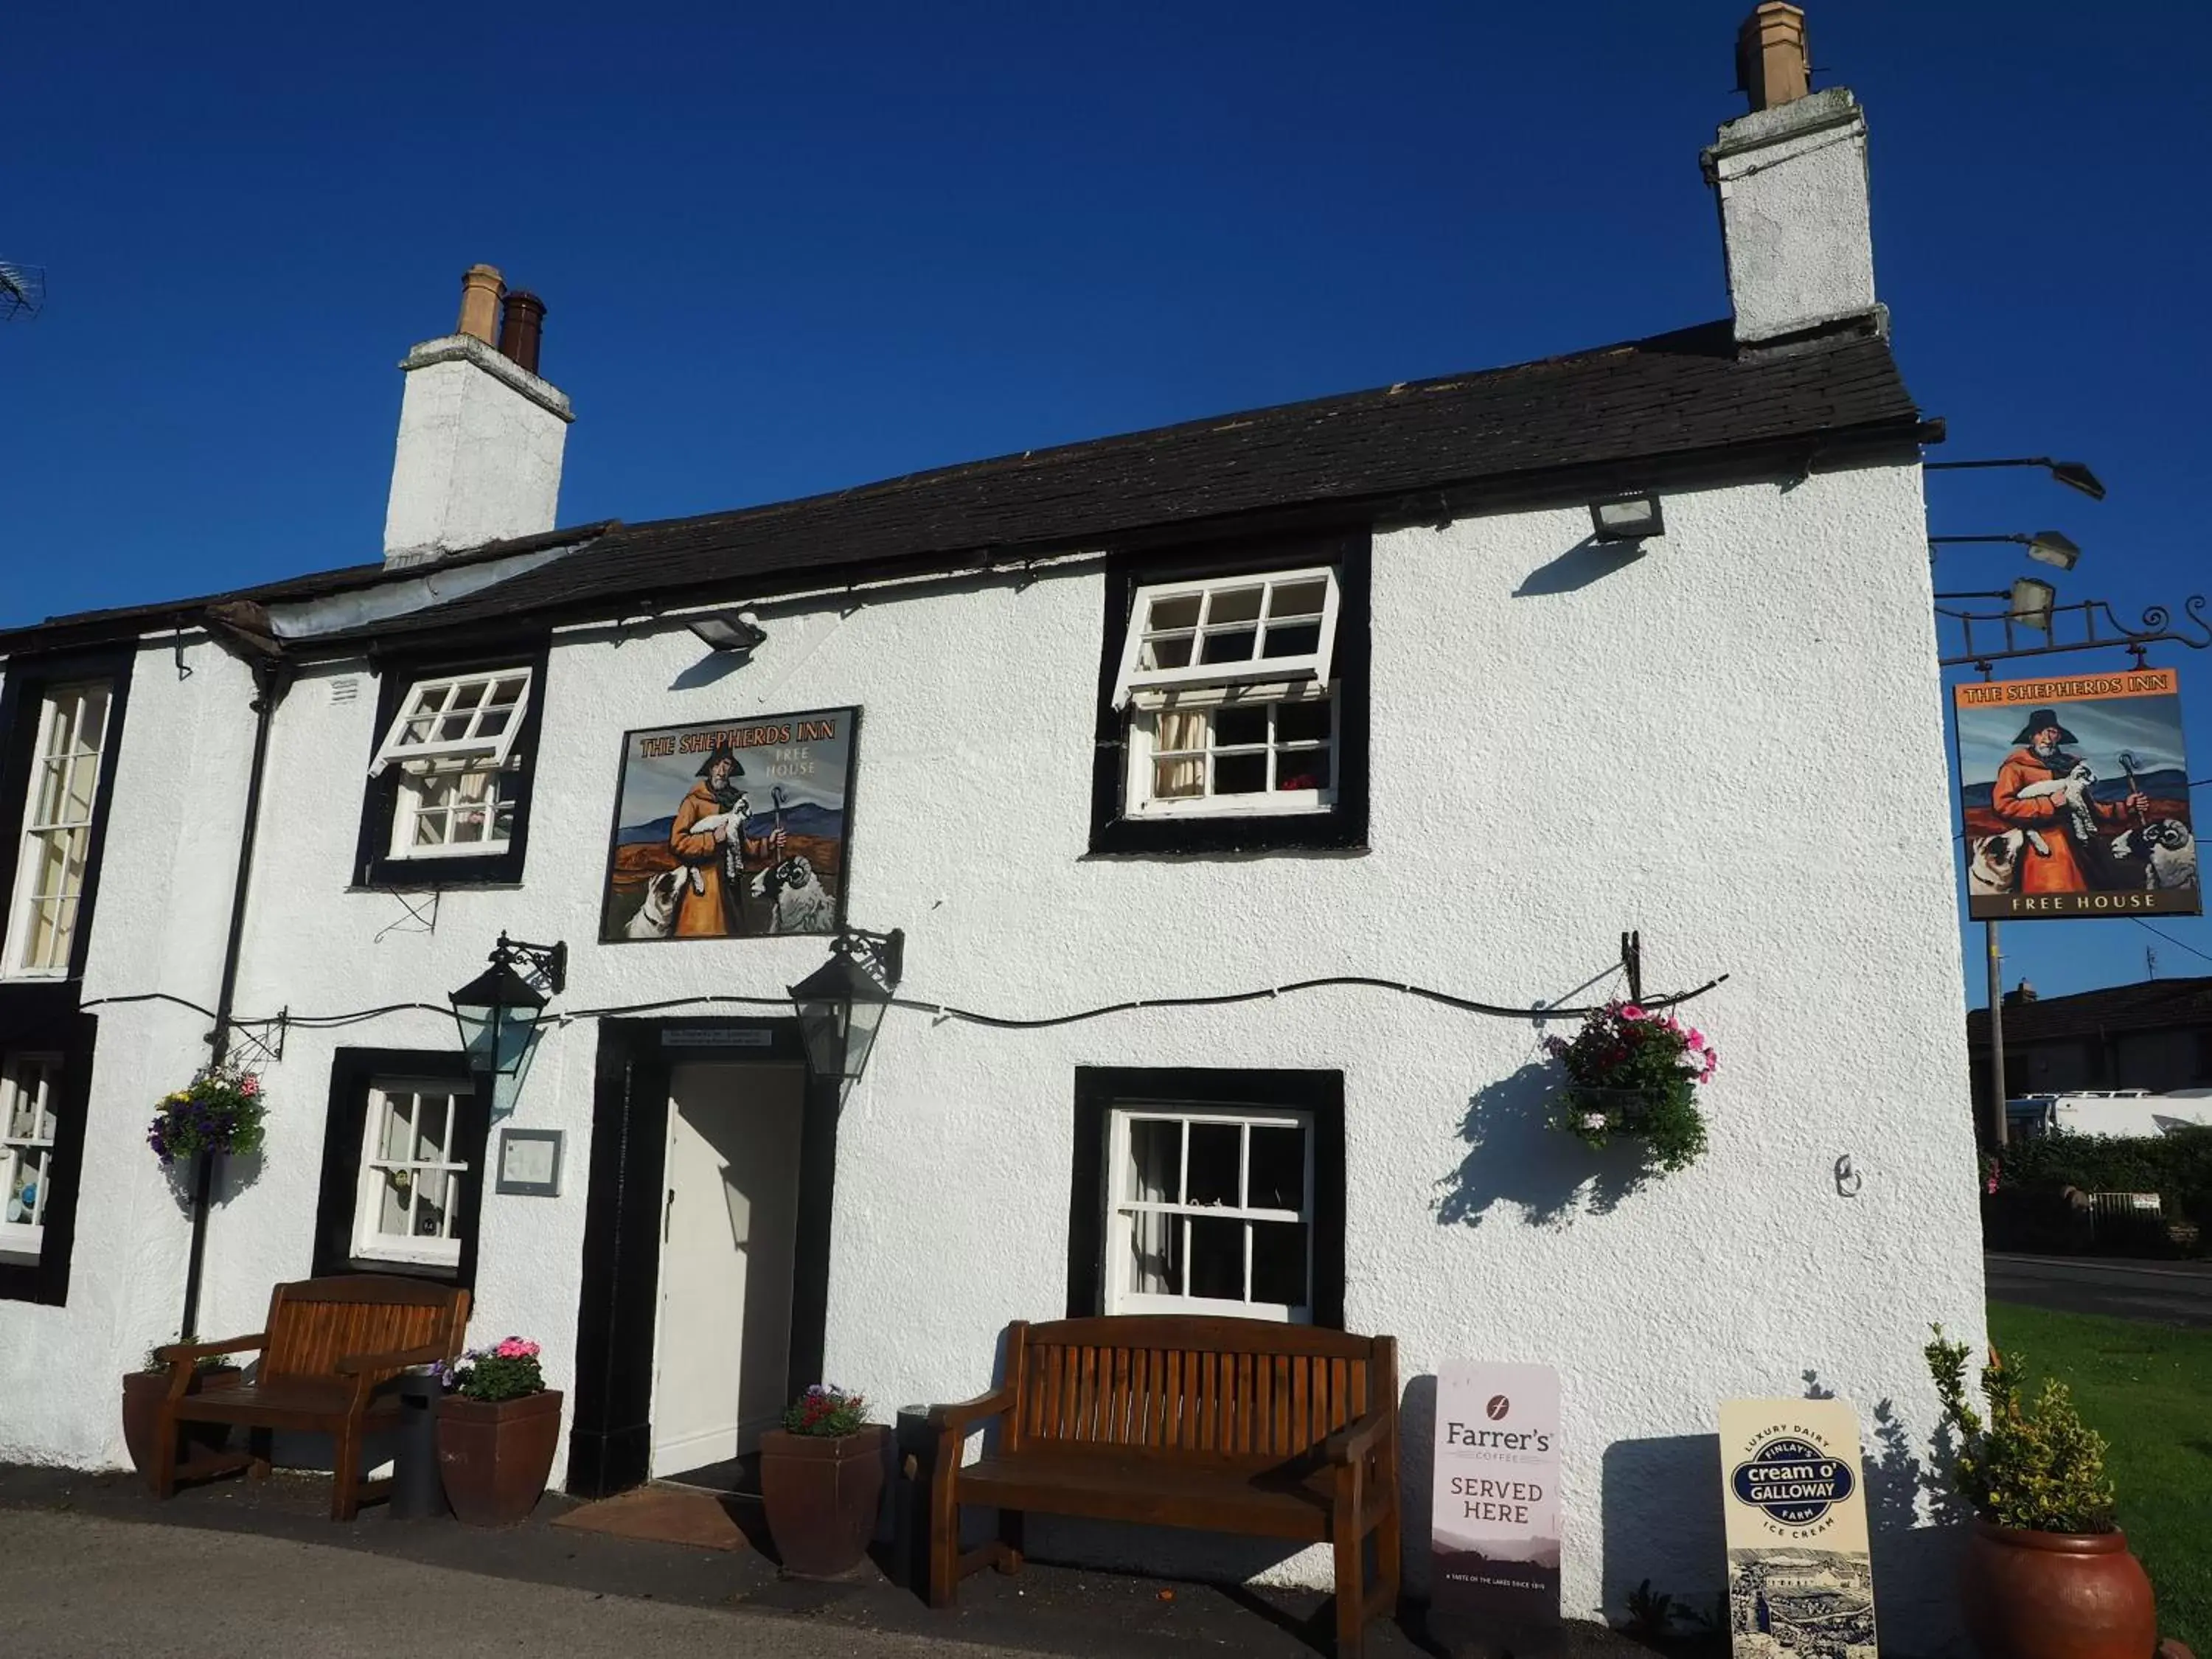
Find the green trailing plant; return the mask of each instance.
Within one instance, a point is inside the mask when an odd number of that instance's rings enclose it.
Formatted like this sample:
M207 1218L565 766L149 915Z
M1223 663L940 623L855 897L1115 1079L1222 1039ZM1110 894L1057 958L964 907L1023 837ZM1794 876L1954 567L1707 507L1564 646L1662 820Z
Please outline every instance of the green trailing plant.
M2067 1534L2113 1530L2116 1496L2104 1465L2107 1445L2102 1437L2081 1421L2065 1384L2048 1378L2032 1407L2022 1403L2017 1376L1994 1347L1979 1376L1990 1413L1986 1420L1967 1395L1967 1344L1947 1340L1939 1323L1924 1351L1948 1425L1958 1444L1949 1471L1951 1484L1983 1518L1999 1527Z
M1675 1017L1616 1000L1589 1012L1574 1038L1547 1037L1544 1046L1566 1074L1554 1100L1554 1125L1595 1147L1605 1147L1615 1135L1629 1134L1643 1140L1649 1163L1668 1173L1685 1168L1705 1151L1708 1135L1696 1092L1717 1071L1717 1054L1701 1030L1682 1025Z
M829 1385L815 1384L787 1409L783 1415L783 1426L789 1433L812 1437L838 1437L854 1434L866 1425L865 1397Z

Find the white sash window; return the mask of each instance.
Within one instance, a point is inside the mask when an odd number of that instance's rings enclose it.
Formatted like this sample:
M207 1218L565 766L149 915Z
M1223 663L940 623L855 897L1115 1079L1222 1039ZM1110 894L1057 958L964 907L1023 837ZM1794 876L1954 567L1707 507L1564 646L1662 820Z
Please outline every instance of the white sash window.
M505 851L512 841L515 815L514 779L521 760L515 749L532 686L528 667L419 679L410 687L371 764L372 777L395 764L402 769L388 855L398 860L473 856Z
M0 1259L38 1259L44 1242L44 1222L54 1169L56 1091L62 1062L59 1054L18 1052L0 1060Z
M464 1183L472 1174L458 1143L470 1091L449 1080L441 1082L380 1081L368 1092L353 1241L354 1257L448 1266L459 1263L461 1243L455 1220Z
M1313 1133L1310 1114L1284 1109L1146 1107L1114 1109L1109 1130L1110 1206L1105 1310L1109 1313L1207 1313L1310 1323L1312 1317Z
M19 975L56 976L67 974L89 857L97 794L106 739L112 687L101 682L51 689L41 700L38 743L26 808L8 937L7 972Z

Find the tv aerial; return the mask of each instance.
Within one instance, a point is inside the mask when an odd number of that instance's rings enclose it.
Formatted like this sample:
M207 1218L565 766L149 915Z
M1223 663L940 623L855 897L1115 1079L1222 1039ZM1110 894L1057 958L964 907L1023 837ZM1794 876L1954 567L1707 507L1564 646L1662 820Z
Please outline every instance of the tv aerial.
M45 295L45 274L43 268L0 259L0 321L34 319L42 307Z

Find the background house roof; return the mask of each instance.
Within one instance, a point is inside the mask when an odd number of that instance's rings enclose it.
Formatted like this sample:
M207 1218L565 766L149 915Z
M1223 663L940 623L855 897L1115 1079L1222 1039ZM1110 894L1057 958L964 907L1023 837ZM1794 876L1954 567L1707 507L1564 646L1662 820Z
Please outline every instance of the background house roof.
M2027 1001L2006 1000L2002 1012L2006 1048L2045 1040L2096 1036L2101 1031L2212 1024L2212 976L2151 981L2102 988L2075 994ZM1970 1010L1966 1022L1969 1044L1987 1048L1989 1039L1989 1015L1986 1008Z
M327 639L328 642L532 617L633 615L647 603L726 592L793 574L984 553L1105 545L1142 532L1193 530L1276 508L1356 508L1455 486L1492 486L1613 464L1677 462L1755 445L1811 441L1851 435L1913 440L1921 421L1884 340L1850 337L1796 352L1739 358L1726 321L1552 359L1254 410L941 469L794 501L684 519L611 526L575 552L465 597ZM202 600L63 618L0 637L0 650L34 647L49 630L168 616ZM379 567L361 568L219 597L268 602L380 578Z

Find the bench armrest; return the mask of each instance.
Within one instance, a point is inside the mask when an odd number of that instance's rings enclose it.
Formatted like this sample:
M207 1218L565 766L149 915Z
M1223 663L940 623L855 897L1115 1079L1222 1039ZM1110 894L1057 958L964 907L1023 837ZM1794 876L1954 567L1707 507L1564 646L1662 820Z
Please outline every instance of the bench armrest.
M957 1442L974 1431L975 1428L993 1418L1008 1413L1015 1404L1012 1386L1004 1385L988 1393L963 1402L932 1406L926 1419L930 1428L943 1441L948 1437Z
M220 1341L169 1344L158 1348L154 1356L156 1360L166 1364L194 1361L202 1358L264 1348L267 1342L267 1333L257 1333Z
M1352 1463L1366 1455L1391 1437L1395 1414L1387 1411L1370 1412L1347 1426L1327 1437L1320 1449L1322 1457L1327 1463L1340 1465Z
M373 1370L395 1370L414 1364L434 1363L449 1358L447 1344L434 1340L410 1349L340 1357L334 1364L333 1370L342 1375L355 1375Z

